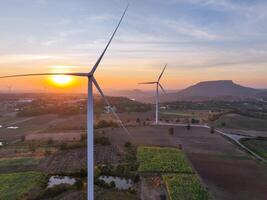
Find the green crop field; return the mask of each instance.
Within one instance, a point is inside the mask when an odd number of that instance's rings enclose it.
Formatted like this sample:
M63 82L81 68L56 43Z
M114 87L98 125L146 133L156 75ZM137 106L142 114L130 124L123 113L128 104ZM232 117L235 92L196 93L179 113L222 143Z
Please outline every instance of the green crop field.
M137 151L137 156L139 164L139 166L138 171L143 172L175 172L192 173L192 169L191 168L187 162L185 157L183 153L178 149L173 148L149 147L139 147Z
M33 188L45 186L47 182L47 179L45 175L41 173L35 172L27 172L23 173L18 173L4 174L0 174L0 199L3 200L20 200Z
M35 165L39 163L39 159L30 157L20 157L16 158L2 159L0 161L0 167L8 167L22 165Z
M168 175L163 177L165 183L171 200L206 200L210 199L208 192L203 187L196 176L197 175L191 174L177 174L173 175Z
M222 116L217 120L215 121L213 125L217 126L217 127L237 129L246 130L267 131L267 120L262 119L258 119L244 116L236 114L227 114Z
M267 159L267 138L266 140L258 139L247 139L245 140L241 140L241 143L259 155L266 159Z

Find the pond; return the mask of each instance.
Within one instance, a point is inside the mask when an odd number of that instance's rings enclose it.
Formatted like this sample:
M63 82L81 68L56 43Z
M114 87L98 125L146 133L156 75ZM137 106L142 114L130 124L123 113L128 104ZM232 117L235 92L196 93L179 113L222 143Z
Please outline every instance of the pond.
M52 188L53 187L61 184L65 184L72 185L76 183L76 179L68 176L51 176L48 183L48 188Z
M131 179L127 179L118 177L108 176L100 176L99 179L105 181L103 182L110 184L113 180L115 184L117 189L124 190L130 189L134 184L132 180Z
M20 127L14 126L11 126L7 127L7 129L18 129Z

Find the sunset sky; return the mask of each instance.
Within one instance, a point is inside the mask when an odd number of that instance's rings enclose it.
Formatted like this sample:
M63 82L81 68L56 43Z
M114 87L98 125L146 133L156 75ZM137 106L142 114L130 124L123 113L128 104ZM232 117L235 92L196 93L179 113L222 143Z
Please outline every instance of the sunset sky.
M267 88L267 0L132 0L127 14L118 32L96 74L99 83L106 89L152 89L135 84L141 81L150 81L156 78L164 65L168 62L168 67L162 82L167 89L180 89L200 81L210 80L229 79L243 85L259 88ZM57 72L88 72L102 51L117 23L128 1L123 0L10 0L8 1L0 1L0 75L24 73ZM51 77L41 78L27 78L0 80L0 90L7 90L7 86L12 85L14 90L55 90L55 84L52 84ZM85 80L75 79L68 85L69 91L84 91Z

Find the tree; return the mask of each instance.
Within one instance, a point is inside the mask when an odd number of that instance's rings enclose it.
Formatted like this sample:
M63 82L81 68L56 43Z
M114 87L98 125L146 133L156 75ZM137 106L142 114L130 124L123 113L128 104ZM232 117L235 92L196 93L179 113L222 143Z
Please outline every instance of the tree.
M213 134L215 133L215 129L213 125L210 129L210 133Z
M169 129L169 133L170 135L174 135L174 128L172 127L170 128Z
M25 140L25 136L21 136L21 141L24 142Z
M51 137L48 141L48 145L52 145L54 141L53 140Z
M47 156L51 155L51 151L47 149L47 151L46 149L44 155Z
M187 130L190 130L191 129L191 125L189 123L187 126Z
M36 150L36 145L33 143L29 143L29 149L33 154Z
M132 146L131 142L129 141L128 141L123 145L127 148L128 148Z

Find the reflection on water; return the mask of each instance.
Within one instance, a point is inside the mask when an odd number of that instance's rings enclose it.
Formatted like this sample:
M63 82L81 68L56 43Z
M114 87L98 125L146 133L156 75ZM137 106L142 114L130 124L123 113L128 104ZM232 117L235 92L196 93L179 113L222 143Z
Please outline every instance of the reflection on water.
M99 179L104 181L109 184L110 184L113 180L115 184L117 189L124 190L126 190L132 187L133 186L133 182L132 180L118 177L108 176L100 176Z
M18 129L20 127L14 126L11 126L7 127L7 129Z
M48 188L54 187L54 186L62 184L66 184L73 185L76 181L76 179L74 178L72 178L68 176L51 176L48 183Z

